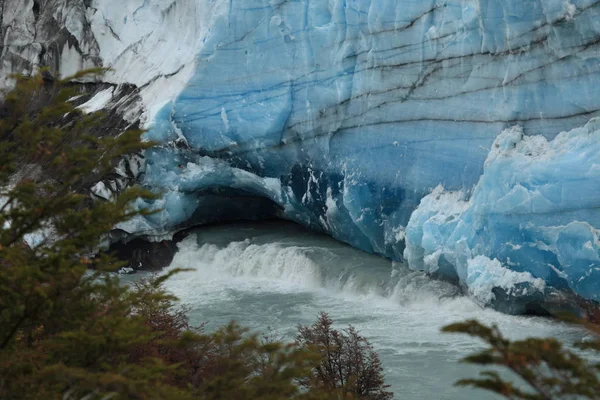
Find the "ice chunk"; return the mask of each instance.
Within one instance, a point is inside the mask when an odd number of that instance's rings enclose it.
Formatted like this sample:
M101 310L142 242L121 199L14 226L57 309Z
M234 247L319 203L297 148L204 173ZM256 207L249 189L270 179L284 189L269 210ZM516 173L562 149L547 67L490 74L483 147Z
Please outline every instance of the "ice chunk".
M412 215L407 228L405 256L411 268L437 272L437 261L442 255L446 264L467 287L483 300L490 300L483 292L495 285L506 288L506 278L527 280L520 273L529 273L536 288L541 286L532 278L541 279L555 288L569 288L583 297L600 300L600 244L597 231L600 226L600 183L595 166L600 162L600 120L594 118L586 126L561 133L551 142L540 136L524 136L520 127L514 127L503 131L495 141L485 163L484 172L469 199L464 201L460 192L446 192L439 187L423 199L419 207ZM499 267L512 270L515 274L497 273Z
M529 290L543 292L545 288L545 283L543 279L535 278L528 272L517 272L503 266L497 259L491 260L484 256L480 255L468 260L466 285L472 298L484 305L489 305L494 299L493 289L500 288L504 290L508 295L512 295L518 285L529 284ZM524 296L524 293L519 294Z

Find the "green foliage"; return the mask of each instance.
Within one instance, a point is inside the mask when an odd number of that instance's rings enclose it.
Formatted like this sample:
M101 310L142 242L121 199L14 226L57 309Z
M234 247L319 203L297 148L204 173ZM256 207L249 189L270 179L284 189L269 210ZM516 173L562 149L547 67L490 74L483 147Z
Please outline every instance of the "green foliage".
M484 350L462 359L467 363L510 370L523 381L517 385L513 381L504 379L497 371L491 370L481 372L479 379L466 379L458 381L457 385L474 387L494 392L508 399L541 400L582 398L583 399L600 399L600 382L599 377L600 365L587 360L573 350L567 349L559 340L552 338L532 338L515 341L508 340L502 335L497 326L488 327L476 321L472 320L447 326L442 331L452 333L463 333L483 340L487 346ZM595 335L595 339L575 345L581 349L600 351L600 340L597 335L600 331L597 326L585 324Z
M344 330L338 331L332 327L334 321L325 313L321 313L317 321L311 326L299 326L296 342L300 348L316 352L321 356L321 362L314 368L309 376L300 382L306 387L319 387L328 392L339 394L344 397L348 396L362 399L377 400L387 400L393 398L392 393L387 391L390 386L385 384L383 370L379 357L367 339L363 337L351 326Z
M113 226L139 213L128 206L130 201L140 196L150 198L150 194L138 188L129 188L114 202L90 202L87 192L90 185L110 174L114 160L126 154L142 150L148 145L140 142L140 130L128 130L117 136L98 137L89 133L106 119L102 114L84 115L68 101L78 93L64 81L47 82L39 75L29 78L17 77L16 89L6 94L0 112L0 160L0 253L0 397L8 399L37 398L79 398L87 394L91 398L114 392L133 398L144 398L166 393L165 385L153 383L168 367L154 360L134 367L127 361L127 349L148 341L153 335L135 314L144 293L124 288L117 279L101 272L118 266L109 256L102 256L91 259L89 255ZM51 232L51 240L44 240L33 249L24 243L25 234ZM165 294L157 292L150 297L155 303L165 300ZM93 263L96 271L88 270Z
M103 237L117 224L143 212L128 206L135 197L152 198L151 194L139 188L130 188L113 201L91 201L88 195L89 186L109 175L117 159L129 153L139 151L150 145L140 143L140 130L127 130L114 137L101 133L110 121L102 114L83 115L70 101L78 92L66 81L46 81L39 75L31 78L16 77L16 88L5 96L0 109L0 314L0 399L236 399L319 399L342 398L385 399L391 397L384 390L379 359L368 343L351 328L343 333L329 330L343 348L344 361L353 366L344 373L343 391L333 391L322 381L314 380L315 372L329 364L322 357L335 349L316 352L308 341L286 345L278 341L262 340L233 323L213 333L204 333L201 327L190 326L186 311L160 286L171 274L126 286L111 271L121 266L109 255L93 255ZM32 247L26 244L25 235L50 231L47 239ZM362 390L364 377L380 385L379 390ZM95 74L103 71L88 71L77 75Z

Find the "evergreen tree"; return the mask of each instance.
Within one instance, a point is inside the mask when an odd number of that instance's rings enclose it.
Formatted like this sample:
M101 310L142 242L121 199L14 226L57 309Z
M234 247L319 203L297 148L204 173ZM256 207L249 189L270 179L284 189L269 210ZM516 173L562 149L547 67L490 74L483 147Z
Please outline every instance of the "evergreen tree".
M130 188L113 202L91 202L87 192L91 184L109 174L115 160L126 154L139 151L147 146L140 142L140 130L128 130L114 137L91 135L91 131L105 121L103 114L84 115L69 100L78 93L67 81L50 81L42 74L32 77L16 77L16 88L5 95L0 112L0 245L0 397L8 399L100 397L108 393L119 393L131 398L143 398L168 394L177 399L182 394L162 384L160 376L169 367L153 360L133 366L128 360L127 350L151 339L152 335L135 312L144 301L158 303L169 299L164 293L135 292L121 285L117 278L103 272L117 266L109 256L90 257L103 237L117 224L139 213L128 206L130 201L140 196L148 198L150 194L138 188ZM39 240L30 240L31 246L26 243L26 235L38 235ZM102 72L98 70L85 72L73 78Z

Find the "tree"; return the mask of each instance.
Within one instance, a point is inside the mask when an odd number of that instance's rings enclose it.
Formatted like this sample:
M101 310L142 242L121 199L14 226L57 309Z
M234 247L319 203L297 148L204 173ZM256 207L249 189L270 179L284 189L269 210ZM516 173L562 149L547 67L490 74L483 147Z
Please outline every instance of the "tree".
M479 379L464 379L457 382L458 386L470 386L494 392L508 399L537 400L566 399L600 399L600 382L599 378L600 364L587 360L578 352L568 349L559 340L552 338L532 338L515 341L508 340L503 336L497 326L488 327L474 320L449 325L443 328L444 332L466 334L483 340L487 346L484 350L464 358L463 362L508 370L521 379L520 383L505 379L497 370L482 371ZM600 351L599 326L588 323L583 323L594 335L594 339L581 343L577 343L574 347L584 350Z
M115 136L91 134L93 129L106 122L102 114L83 115L69 100L79 93L68 81L52 81L40 74L33 77L17 77L15 89L5 95L0 112L0 251L0 398L99 397L107 393L121 393L132 398L143 398L168 393L179 399L182 395L156 380L168 367L152 361L134 366L128 362L126 350L152 338L152 334L135 313L146 293L136 292L122 286L116 277L103 273L117 266L109 256L90 257L106 233L116 224L143 212L131 209L128 203L139 196L150 198L150 194L138 188L130 188L113 202L91 202L88 195L90 185L111 173L114 160L126 154L139 151L149 145L140 143L140 130L127 130ZM159 302L169 298L165 293L153 293L152 301ZM26 243L27 235L36 235L38 239ZM77 76L102 73L98 69Z
M312 326L298 326L298 333L295 338L297 345L301 348L317 352L321 357L320 364L313 369L311 375L300 382L306 387L320 387L330 393L338 393L345 397L349 395L359 399L378 400L387 400L393 398L392 393L386 390L390 386L385 384L383 370L380 359L367 339L363 337L351 326L341 331L334 329L332 319L325 313L321 313L317 321Z

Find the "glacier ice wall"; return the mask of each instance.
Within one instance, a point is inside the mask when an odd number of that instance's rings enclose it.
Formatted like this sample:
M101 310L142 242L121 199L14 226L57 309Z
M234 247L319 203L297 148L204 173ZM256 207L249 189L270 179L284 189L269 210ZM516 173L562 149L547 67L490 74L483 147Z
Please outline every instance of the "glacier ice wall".
M595 123L585 124L600 113L600 0L131 0L125 5L115 0L47 0L43 14L28 11L38 0L5 0L2 21L2 71L19 69L26 59L31 65L47 63L48 52L37 52L39 46L51 50L55 35L44 34L50 21L69 33L53 53L61 70L91 63L114 68L106 80L116 85L131 83L140 89L143 122L152 127L147 137L165 145L148 151L144 183L165 194L157 204L163 211L144 221L133 221L122 228L137 234L159 233L232 215L242 218L275 215L292 219L364 250L400 260L406 255L411 267L457 278L486 304L490 287L497 284L510 291L543 290L544 285L571 289L588 298L596 298L594 260L598 253L593 179L581 174L593 171L596 160L575 144L579 140L591 148L596 144ZM513 141L516 148L539 145L540 158L505 147ZM562 159L555 153L566 136L575 138ZM439 231L432 238L426 227Z
M519 124L521 134L534 135L538 142L584 124L600 111L599 1L532 0L440 1L254 1L230 1L227 14L216 20L197 57L195 72L177 99L159 112L151 138L163 140L184 140L192 152L226 161L232 170L280 181L280 198L268 197L282 207L284 215L363 249L401 260L407 234L409 246L406 255L411 267L456 277L476 295L493 281L510 290L517 283L529 282L532 289L542 289L539 279L558 287L569 287L588 298L596 298L595 277L581 278L594 269L591 253L596 254L593 188L580 188L590 195L586 203L581 197L542 193L534 201L552 203L541 215L547 221L539 223L539 209L519 210L499 189L528 179L528 175L493 174L489 166L480 181L485 160L493 158L495 137L506 128ZM481 213L472 209L503 200L503 213L487 212L484 226L462 223L463 232L438 223L442 244L428 248L427 237L411 231L448 213L457 222ZM571 179L592 166L590 158L568 177L561 168L533 159L541 180L575 196L574 187L590 182ZM466 207L458 214L442 208L437 215L416 206L437 185L464 198L451 207ZM532 226L521 225L520 213L530 217ZM487 276L476 273L483 269L498 271ZM178 225L186 218L178 216L169 221ZM592 248L575 250L578 245L587 246L589 238ZM250 191L263 197L265 188ZM573 147L573 161L582 149ZM490 194L482 186L499 188ZM545 238L553 230L556 241ZM172 207L174 217L183 208ZM487 239L478 229L487 230ZM579 272L566 273L567 267Z

